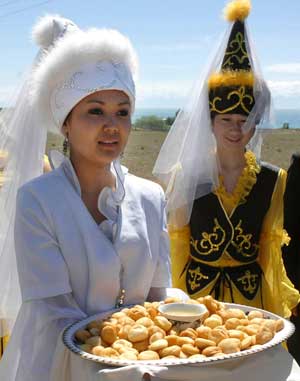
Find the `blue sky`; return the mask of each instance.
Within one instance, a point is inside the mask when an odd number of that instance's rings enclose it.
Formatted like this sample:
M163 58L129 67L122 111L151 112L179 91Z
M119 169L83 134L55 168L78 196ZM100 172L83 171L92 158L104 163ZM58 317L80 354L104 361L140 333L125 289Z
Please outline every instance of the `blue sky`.
M138 53L140 60L140 70L137 88L137 107L180 107L184 102L185 96L195 80L199 75L216 40L226 28L226 21L220 17L226 0L153 0L149 1L143 0L48 0L0 0L0 38L2 50L0 65L0 105L4 104L14 89L20 82L23 73L30 65L38 49L30 39L30 30L38 17L47 13L57 13L70 18L82 28L93 26L116 28L130 37ZM272 90L275 107L300 109L300 0L252 0L253 9L249 17L248 22L264 74Z

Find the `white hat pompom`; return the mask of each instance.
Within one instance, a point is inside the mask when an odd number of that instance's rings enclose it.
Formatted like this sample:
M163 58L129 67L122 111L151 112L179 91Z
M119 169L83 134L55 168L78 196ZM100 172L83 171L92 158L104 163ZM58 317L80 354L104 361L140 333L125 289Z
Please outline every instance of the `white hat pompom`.
M34 26L32 30L32 38L39 47L46 49L54 43L57 39L59 37L65 33L67 29L77 30L79 28L70 20L62 17L58 15L46 15L39 20Z

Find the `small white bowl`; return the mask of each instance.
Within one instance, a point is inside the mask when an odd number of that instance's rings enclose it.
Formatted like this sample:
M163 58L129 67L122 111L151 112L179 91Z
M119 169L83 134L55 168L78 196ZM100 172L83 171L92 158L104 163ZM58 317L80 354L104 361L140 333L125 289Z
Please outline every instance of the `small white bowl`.
M197 320L202 320L203 315L207 312L207 308L202 304L198 304L176 303L169 303L167 304L163 304L158 307L159 312L164 316L169 319L176 321L185 322L193 322Z

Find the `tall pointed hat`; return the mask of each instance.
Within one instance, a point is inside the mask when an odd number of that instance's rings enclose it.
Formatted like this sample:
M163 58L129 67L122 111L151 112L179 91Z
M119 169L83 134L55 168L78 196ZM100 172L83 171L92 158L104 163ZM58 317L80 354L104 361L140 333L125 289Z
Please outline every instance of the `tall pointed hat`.
M271 95L266 82L263 77L246 20L251 10L250 0L231 0L225 8L225 17L230 23L219 40L209 61L193 86L185 104L177 116L162 146L154 168L153 172L165 187L167 200L167 208L170 224L178 228L188 225L195 200L215 190L219 185L219 172L218 153L215 138L212 127L212 119L217 115L236 113L244 115L246 120L241 129L244 134L253 129L254 133L246 148L255 153L258 162L260 158L262 136L266 129L272 127L271 114Z
M250 53L247 46L247 40L245 24L245 20L249 14L251 9L251 5L250 0L233 0L225 7L224 12L225 18L229 21L233 23L224 56L221 66L220 71L211 75L208 80L209 96L209 103L210 113L212 118L216 115L230 113L248 116L254 106L255 102L253 93L254 81L254 77L251 65Z

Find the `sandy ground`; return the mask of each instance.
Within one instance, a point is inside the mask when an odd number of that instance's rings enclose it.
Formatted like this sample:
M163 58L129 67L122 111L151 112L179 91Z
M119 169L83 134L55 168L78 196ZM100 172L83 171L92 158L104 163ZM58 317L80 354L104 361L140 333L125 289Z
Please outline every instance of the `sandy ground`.
M158 131L136 130L132 130L130 138L124 154L123 163L129 168L130 172L142 177L150 179L154 179L152 175L152 169L161 146L166 136L165 132ZM288 130L278 129L280 130L274 130L265 134L262 150L262 159L280 167L287 169L289 165L291 154L300 150L300 129ZM49 134L47 144L47 152L51 149L62 149L62 138L53 134Z

